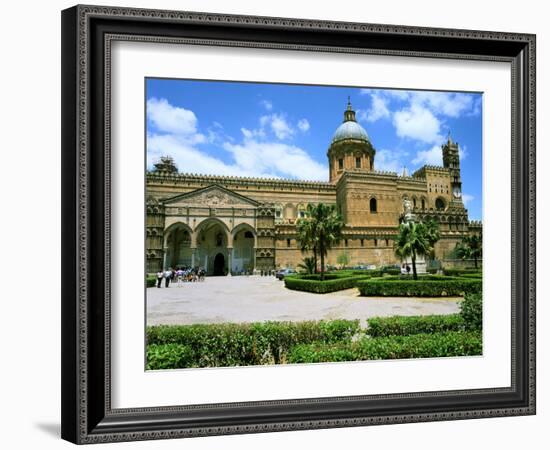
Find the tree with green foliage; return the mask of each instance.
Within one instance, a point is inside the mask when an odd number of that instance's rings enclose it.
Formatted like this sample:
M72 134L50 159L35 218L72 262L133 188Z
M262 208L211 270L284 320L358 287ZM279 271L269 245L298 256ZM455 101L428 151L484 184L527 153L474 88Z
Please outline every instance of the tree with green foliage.
M314 269L313 273L317 273L317 238L314 221L310 220L313 215L313 213L315 206L308 203L304 218L298 219L296 229L297 227L298 240L302 252L313 251Z
M462 242L458 243L454 251L457 256L462 259L474 259L474 265L477 270L478 266L478 261L482 256L482 234L476 235L471 235L465 236L462 240Z
M400 223L399 232L396 241L396 255L403 259L405 259L410 256L411 258L413 269L413 277L416 281L418 279L416 266L416 260L418 256L430 255L433 250L433 244L430 243L433 238L430 234L429 228L423 223L411 222Z
M303 270L308 274L312 274L316 273L316 258L312 257L305 257L302 263L298 264L298 268L302 269Z
M350 260L349 256L346 252L339 254L337 258L337 263L339 264L344 268L349 264Z
M334 245L338 243L342 237L342 231L344 224L341 216L336 209L336 205L327 205L320 203L316 205L309 205L306 213L306 217L300 220L297 226L298 236L298 240L302 249L314 251L314 255L319 255L321 262L321 281L324 281L325 265L325 258L329 250Z
M430 219L425 222L423 222L425 229L426 238L432 250L429 255L432 259L434 256L434 249L435 243L439 240L441 236L439 228L439 225L437 221L433 219Z

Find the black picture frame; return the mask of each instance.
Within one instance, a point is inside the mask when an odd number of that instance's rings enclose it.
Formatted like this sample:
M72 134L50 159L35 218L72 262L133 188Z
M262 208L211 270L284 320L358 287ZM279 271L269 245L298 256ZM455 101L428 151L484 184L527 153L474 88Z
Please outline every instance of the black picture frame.
M79 5L62 11L62 438L78 444L90 443L353 426L535 414L535 35L525 34L278 18L211 14ZM502 388L344 397L336 397L173 407L157 407L117 410L110 407L110 209L109 84L110 43L116 39L167 42L192 39L195 43L271 48L459 59L469 59L510 62L512 69L512 193L512 361L511 386Z

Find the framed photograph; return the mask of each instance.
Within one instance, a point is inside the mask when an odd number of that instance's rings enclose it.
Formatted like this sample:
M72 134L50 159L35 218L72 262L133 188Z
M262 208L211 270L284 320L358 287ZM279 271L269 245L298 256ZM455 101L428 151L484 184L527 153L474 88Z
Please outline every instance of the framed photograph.
M91 6L76 6L62 12L62 437L77 444L535 414L535 35Z

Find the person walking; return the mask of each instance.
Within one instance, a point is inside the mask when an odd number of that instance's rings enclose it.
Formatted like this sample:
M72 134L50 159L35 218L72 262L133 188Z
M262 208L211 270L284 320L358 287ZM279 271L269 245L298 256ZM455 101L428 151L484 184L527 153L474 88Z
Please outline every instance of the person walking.
M165 283L165 287L168 288L169 286L172 275L172 271L169 269L164 272Z
M157 277L157 288L161 288L161 285L163 277L164 276L162 270L159 270L156 275Z

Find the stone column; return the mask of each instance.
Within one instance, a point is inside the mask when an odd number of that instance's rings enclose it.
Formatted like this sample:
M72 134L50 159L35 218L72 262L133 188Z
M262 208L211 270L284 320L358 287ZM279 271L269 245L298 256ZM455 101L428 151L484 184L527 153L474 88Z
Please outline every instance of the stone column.
M232 273L232 263L233 249L232 247L228 247L227 249L228 261L228 271L227 275L230 276L232 276L231 271Z
M196 248L192 247L191 248L191 267L195 267L195 254Z
M169 247L164 247L163 268L162 266L162 269L163 271L167 269L168 267L168 259Z

